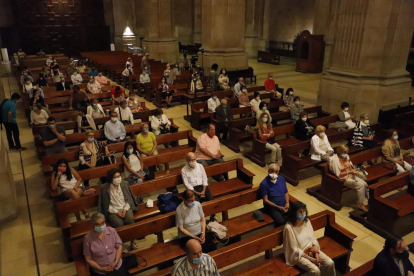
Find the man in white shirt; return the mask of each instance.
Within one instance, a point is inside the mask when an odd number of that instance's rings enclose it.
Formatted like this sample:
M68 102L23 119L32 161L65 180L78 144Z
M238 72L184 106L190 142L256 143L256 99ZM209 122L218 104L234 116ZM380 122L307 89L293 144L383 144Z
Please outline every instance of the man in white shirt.
M120 105L116 110L118 114L118 119L125 125L134 125L134 120L133 115L130 109L127 105L127 101L126 100L122 100L120 103Z
M94 77L92 76L91 76L88 84L87 85L87 89L90 93L94 94L102 92L101 91L101 86L99 82L95 81Z
M74 70L74 72L72 76L71 75L71 80L73 84L73 85L77 85L81 84L83 80L81 75L77 73L79 72L76 70Z
M220 101L216 95L216 93L217 92L213 91L211 93L211 98L207 100L208 109L208 113L215 113L216 108L220 105Z
M128 63L126 66L126 68L122 73L123 76L127 77L134 74L132 69Z
M148 83L150 82L150 78L146 70L143 70L141 75L140 76L140 83Z
M125 126L118 120L118 116L117 112L113 111L111 114L111 119L105 123L104 128L105 137L106 137L108 141L106 142L109 144L118 143L124 141L124 140L126 136Z
M243 78L239 78L239 82L234 85L234 93L235 97L238 97L241 92L241 87L244 86L245 86L244 81L244 79Z

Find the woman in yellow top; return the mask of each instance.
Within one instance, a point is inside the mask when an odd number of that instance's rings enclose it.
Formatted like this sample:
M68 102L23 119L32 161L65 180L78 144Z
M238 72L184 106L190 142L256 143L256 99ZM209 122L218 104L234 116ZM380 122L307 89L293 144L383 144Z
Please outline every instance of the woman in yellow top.
M155 135L151 132L149 132L149 125L148 123L144 123L141 127L141 133L139 133L136 137L136 146L142 157L146 157L154 155L158 155L157 148L157 143ZM154 167L150 167L149 170L155 170L155 165Z

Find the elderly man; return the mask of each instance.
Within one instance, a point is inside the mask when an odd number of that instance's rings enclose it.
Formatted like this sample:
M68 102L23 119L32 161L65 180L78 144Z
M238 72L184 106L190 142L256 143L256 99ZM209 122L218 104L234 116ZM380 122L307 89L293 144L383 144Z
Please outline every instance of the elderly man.
M194 239L190 239L186 244L185 248L186 256L178 260L174 266L172 272L172 276L196 276L200 275L211 276L220 276L214 259L207 254L202 253L202 247L199 241Z
M146 70L142 70L142 72L140 76L140 82L141 84L145 83L149 83L150 81L150 77Z
M132 113L130 109L127 105L127 100L122 100L120 103L119 107L116 110L118 114L118 118L120 122L125 125L134 125L134 118Z
M93 76L91 76L89 81L87 85L87 89L90 93L95 94L100 93L101 91L101 85L95 80Z
M199 137L197 140L196 149L196 153L195 151L197 162L203 165L203 166L207 166L219 163L224 163L223 157L225 156L221 154L220 149L220 143L218 137L215 135L216 131L216 126L210 122L207 127L207 132ZM212 177L218 182L228 179L228 173L224 173L223 175L216 175Z
M144 70L145 67L147 67L147 69L150 69L149 56L150 56L149 53L146 53L144 57L142 58L141 63L141 70Z
M218 136L220 140L220 133L222 133L222 140L227 140L228 130L229 132L229 127L228 122L232 120L232 111L231 106L227 105L227 101L226 99L222 99L221 101L221 105L216 108L215 113L216 118L220 121L220 123L217 136Z
M288 212L290 206L289 201L289 194L287 189L286 182L283 176L278 175L280 169L279 165L272 163L274 164L269 165L268 171L268 175L260 184L259 193L263 198L263 202L264 208L266 212L274 221L276 228L285 224L284 214Z
M96 81L102 86L107 85L108 81L106 77L102 75L102 72L99 72L97 77L95 77L95 81Z
M220 104L220 101L217 96L215 91L212 91L211 94L211 98L207 100L208 109L208 113L215 113L216 109Z
M75 69L72 76L71 75L71 80L73 84L73 85L77 85L81 84L83 80L82 76L77 72L79 71Z
M266 91L272 93L277 97L281 97L283 95L277 91L274 79L273 78L273 74L269 72L268 77L265 81L264 84Z
M65 147L66 135L64 128L60 126L56 126L55 119L54 117L49 117L47 120L47 127L42 129L40 133L41 139L45 148L46 155L51 155L63 153L67 152L67 148Z
M84 237L83 252L85 259L89 266L91 276L95 276L104 275L110 273L116 273L116 275L131 275L124 266L121 258L122 252L122 241L114 228L106 226L104 214L99 213L95 213L90 219L93 229Z
M242 92L241 89L242 86L245 86L244 81L244 79L243 78L239 78L239 80L234 86L234 96L237 97L238 97L241 92Z
M73 74L76 69L77 71L77 66L76 68L75 63L70 63L70 65L67 70L67 73L68 77L71 77Z
M114 111L111 114L111 119L105 123L104 128L105 137L106 137L108 141L107 143L110 144L116 143L124 141L124 140L126 136L125 126L118 120L118 113Z

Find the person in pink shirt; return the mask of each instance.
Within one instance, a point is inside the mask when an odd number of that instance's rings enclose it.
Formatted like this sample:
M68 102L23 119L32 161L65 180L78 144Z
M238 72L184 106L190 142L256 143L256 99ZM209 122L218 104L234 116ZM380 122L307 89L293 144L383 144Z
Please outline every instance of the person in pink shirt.
M195 153L197 162L203 165L204 167L219 163L225 162L223 158L224 156L220 151L220 143L218 137L214 134L216 134L216 126L210 122L207 127L207 132L199 137L197 140L196 151ZM228 180L228 172L221 175L216 175L212 177L218 182L221 181Z
M95 77L95 81L99 82L102 85L107 85L108 81L106 77L102 75L102 72L100 72L99 71L98 76Z

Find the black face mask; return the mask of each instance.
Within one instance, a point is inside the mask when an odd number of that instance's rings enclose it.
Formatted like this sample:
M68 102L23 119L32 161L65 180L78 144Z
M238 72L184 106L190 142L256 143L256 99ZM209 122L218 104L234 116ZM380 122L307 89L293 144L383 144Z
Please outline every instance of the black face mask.
M401 253L396 252L393 254L396 258L401 259L407 259L409 258L409 254L407 250L405 250Z

